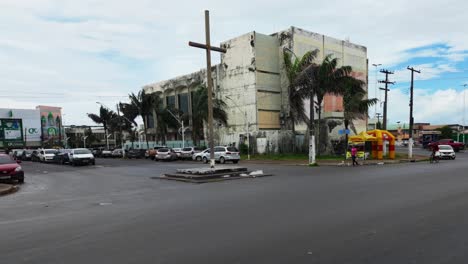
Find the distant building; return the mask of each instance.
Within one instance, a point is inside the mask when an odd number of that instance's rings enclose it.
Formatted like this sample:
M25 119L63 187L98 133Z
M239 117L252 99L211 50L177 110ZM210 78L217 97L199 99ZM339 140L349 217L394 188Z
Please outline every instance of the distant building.
M246 131L248 125L251 137L250 143L254 148L256 152L267 152L290 151L294 140L306 148L308 144L305 138L307 127L305 123L296 126L297 137L292 135L289 113L288 90L288 81L285 70L283 52L286 48L299 57L310 51L319 49L316 61L321 62L325 56L330 54L339 59L339 66L348 65L353 67L353 76L365 82L365 87L367 91L368 71L367 51L366 47L294 27L285 30L269 35L265 35L254 31L221 43L221 47L225 48L227 52L221 55L221 63L212 67L212 72L215 96L221 99L227 104L228 122L228 127L215 126L215 144L237 144L246 143ZM165 105L170 105L186 113L191 113L193 92L201 85L206 84L206 70L201 70L193 73L168 80L146 85L142 88L148 93L160 92ZM339 132L343 127L343 100L341 96L326 95L322 106L324 123L322 131L330 137L336 139L342 137ZM366 130L368 120L356 120L354 124L358 133ZM149 133L155 133L157 125L155 117L149 120ZM181 139L176 130L168 135L168 140ZM308 116L309 114L309 101L305 100L305 107ZM155 140L154 136L149 140Z
M0 108L0 148L36 147L45 146L60 146L63 139L63 132L60 107L42 106L37 106L36 109L18 109Z

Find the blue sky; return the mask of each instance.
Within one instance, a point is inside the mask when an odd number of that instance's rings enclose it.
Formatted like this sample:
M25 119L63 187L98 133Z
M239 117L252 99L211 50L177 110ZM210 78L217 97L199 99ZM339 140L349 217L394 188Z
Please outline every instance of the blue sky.
M348 39L352 42L368 47L369 64L382 63L382 67L396 72L390 77L397 82L391 89L389 96L389 123L408 120L408 93L410 73L405 67L409 65L423 72L415 78L415 122L448 123L462 123L463 93L461 85L468 82L468 35L462 27L466 21L465 13L459 11L468 9L468 3L450 0L442 2L415 0L411 2L396 0L389 4L384 2L363 0L345 1L312 1L292 0L287 2L271 0L206 1L104 0L1 0L0 5L0 76L2 83L0 90L0 107L19 108L32 108L39 104L63 106L65 123L91 124L85 113L98 111L97 100L111 107L117 102L126 100L128 93L138 91L143 85L192 72L204 67L204 53L187 46L189 40L203 42L203 10L209 8L211 13L212 43L218 43L254 30L261 33L268 34L294 26L340 39ZM374 97L375 69L369 66L369 96ZM219 62L218 54L213 56L213 63ZM379 72L378 79L384 78Z

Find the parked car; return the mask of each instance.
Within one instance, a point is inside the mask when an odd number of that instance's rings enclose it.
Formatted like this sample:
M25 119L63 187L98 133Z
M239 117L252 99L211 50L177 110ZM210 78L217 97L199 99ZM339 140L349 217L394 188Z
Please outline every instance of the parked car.
M100 157L105 158L113 157L112 156L112 151L107 149L103 149L100 154Z
M19 164L22 160L16 160L10 156L6 154L0 154L0 180L15 180L19 182L17 183L24 183L24 172L22 168Z
M452 147L455 152L459 152L459 150L464 149L464 147L463 143L455 141L452 139L441 139L441 140L434 142L429 143L428 146L429 148L433 146L434 145L449 145Z
M435 154L441 159L455 159L456 157L456 155L454 149L449 145L439 145L439 151Z
M113 153L111 154L113 158L122 158L123 156L123 154L122 149L115 149L111 152Z
M173 148L173 150L176 154L178 159L182 158L181 157L181 154L182 148Z
M36 149L38 150L33 150L32 154L31 155L31 161L34 162L39 162L40 160L39 156L40 152L40 149Z
M126 157L130 159L134 158L138 159L143 158L145 158L145 154L146 150L144 149L131 149L127 152Z
M78 148L76 149L72 149L68 154L70 162L71 165L75 166L81 164L90 164L95 165L95 158L91 151L88 149L82 148Z
M160 147L156 147L148 149L145 153L145 157L146 159L150 158L150 159L154 160L157 154L158 150L158 149L165 148L167 147L163 146L158 146Z
M14 157L12 156L16 153L15 152L24 150L22 149L12 149L8 152L9 156Z
M22 154L21 160L25 161L28 160L32 160L32 155L34 151L35 150L26 149L28 150L24 150Z
M239 152L237 148L233 147L218 146L214 148L214 155L215 161L220 163L223 164L227 161L231 161L235 164L239 162L240 158ZM208 150L208 153L205 153L202 158L205 163L208 163L210 159L210 154Z
M198 147L186 147L181 150L180 158L183 159L192 159L194 154L202 151L204 150Z
M202 161L202 160L204 156L204 155L208 154L208 158L209 157L210 149L206 149L203 151L194 153L192 156L192 159L198 161Z
M18 150L14 150L12 155L13 159L17 160L19 160L17 159L22 160L22 156L24 151L23 149L16 149Z
M40 162L52 162L56 153L59 152L55 149L40 149L39 152L38 157Z
M168 160L170 161L177 160L177 155L172 148L160 148L159 150L158 148L157 154L155 158L156 161L161 160Z
M59 150L58 150L54 157L53 162L64 165L62 164L70 163L70 158L69 154L73 151L70 149L61 149Z

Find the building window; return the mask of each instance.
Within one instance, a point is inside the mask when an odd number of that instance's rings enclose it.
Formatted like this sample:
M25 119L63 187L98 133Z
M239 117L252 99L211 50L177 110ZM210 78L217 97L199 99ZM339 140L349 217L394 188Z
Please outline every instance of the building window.
M184 113L184 114L189 112L188 103L188 94L186 93L182 94L179 94L178 97L178 109Z
M166 99L166 107L170 109L172 109L176 107L175 100L175 96L167 96Z
M153 115L151 112L147 117L147 128L152 128L156 127L154 125L154 120Z

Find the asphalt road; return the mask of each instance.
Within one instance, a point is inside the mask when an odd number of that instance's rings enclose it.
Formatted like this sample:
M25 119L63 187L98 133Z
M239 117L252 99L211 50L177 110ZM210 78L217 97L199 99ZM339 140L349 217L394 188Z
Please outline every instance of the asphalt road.
M229 181L199 185L150 179L155 175L181 167L194 167L194 163L162 163L143 160L136 161L100 160L97 166L77 167L24 162L23 167L27 170L26 182L18 193L0 198L0 263L205 263L425 263L468 263L468 153L459 153L456 160L432 164L426 162L379 166L339 167L308 167L265 165L248 165L253 169L262 168L268 173L275 173L273 177Z

